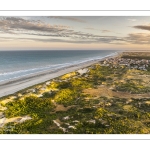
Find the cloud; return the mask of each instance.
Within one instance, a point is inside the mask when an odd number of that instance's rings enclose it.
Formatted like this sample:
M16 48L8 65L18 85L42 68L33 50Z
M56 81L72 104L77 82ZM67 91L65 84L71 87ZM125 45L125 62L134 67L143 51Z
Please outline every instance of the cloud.
M72 27L61 25L52 25L44 23L40 21L28 20L22 19L24 18L8 17L2 17L4 18L0 19L0 28L1 32L8 33L12 33L17 35L18 34L23 34L30 35L50 37L69 37L73 39L89 39L96 40L104 38L112 38L112 36L102 36L89 33L82 32L80 31L76 31L72 29L70 28ZM104 32L110 32L107 30L101 30ZM93 28L92 28L90 29L95 29Z
M66 29L70 28L69 26L59 25L53 25L42 23L44 22L36 21L26 20L21 18L11 17L8 17L0 19L0 29L2 32L11 33L19 33L21 30L23 34L24 31L31 31L46 32L50 32L52 33L65 31Z
M42 42L58 42L69 43L84 44L100 43L105 43L109 44L110 42L110 44L115 41L120 41L116 38L108 37L110 38L106 37L108 38L102 37L104 38L99 38L94 40L92 39L83 39L85 38L81 39L74 40L72 39L67 40L61 39L43 39ZM41 41L41 39L32 39L35 40Z
M19 37L21 38L11 37L13 38L9 37L0 37L0 43L1 41L1 40L6 41L14 40L17 41L15 40L26 41L35 41L47 43L48 42L54 42L69 43L84 44L100 43L112 44L116 43L120 44L122 42L123 44L124 40L125 39L121 38L112 36L100 36L96 38L89 37L91 38L76 38L64 39L60 39L60 37L54 38L55 37L51 38L37 38L39 37L35 38L25 38Z
M138 20L135 19L126 19L129 21L134 22Z
M102 30L101 29L102 33L107 33L112 31L109 30Z
M148 33L131 33L127 36L129 37L124 38L130 43L135 44L144 44L149 45L150 43L150 34ZM133 28L144 30L150 31L150 25L135 25L137 26L133 26Z
M138 33L131 33L127 35L129 36L124 37L108 36L101 36L94 38L93 37L87 38L66 38L61 39L61 37L56 37L58 38L53 37L43 38L37 38L39 37L33 38L28 38L20 37L22 38L12 37L0 37L0 42L17 40L24 41L36 41L46 43L63 43L67 43L84 44L99 44L103 43L108 44L117 44L121 45L130 44L136 44L140 45L143 44L149 45L150 43L150 34Z
M150 34L146 33L131 33L126 36L122 37L116 36L102 36L105 34L102 34L103 33L107 33L112 32L114 31L106 30L98 30L102 32L100 36L100 34L95 34L86 32L78 31L69 26L65 26L60 24L54 25L45 23L45 22L33 20L30 20L19 17L1 17L0 20L0 31L2 37L3 34L6 36L0 38L0 42L7 41L13 41L13 40L17 41L21 40L21 41L25 40L32 41L45 42L45 43L49 42L67 43L86 44L90 44L94 43L99 44L97 43L116 44L150 44ZM132 27L134 28L150 31L150 25L137 25ZM97 30L97 29L90 27L85 28L88 30ZM73 20L74 17L68 17ZM8 35L11 34L11 36Z
M87 22L83 20L78 18L66 16L49 16L48 18L62 19L76 22L85 23Z
M129 36L124 39L129 43L136 44L150 44L150 34L140 33L132 33L128 35Z
M136 25L138 26L133 26L134 28L139 29L146 30L150 31L150 25Z
M70 26L59 25L55 25L47 24L43 22L40 21L28 20L18 17L2 17L0 20L0 31L6 33L11 34L15 34L15 36L11 38L5 38L5 39L1 37L1 39L8 41L11 40L27 40L31 41L50 42L54 42L73 43L82 43L86 44L97 43L104 43L111 44L118 43L118 44L122 43L126 44L124 43L128 40L131 41L131 39L129 37L125 39L125 38L114 36L105 36L88 33L84 32L78 31L73 30ZM28 37L26 36L24 36L28 38L20 38L23 36L19 36L22 34L23 35L28 35ZM104 32L109 32L109 30L101 30Z
M55 37L53 36L60 37L82 37L80 38L86 37L93 36L92 34L80 32L81 31L74 31L70 26L58 25L52 25L48 24L38 21L30 20L26 20L22 18L10 17L2 17L4 18L0 19L0 31L5 33L18 34L39 35L37 36L50 36Z
M87 27L83 29L92 30L98 30L96 29L91 27Z
M92 30L97 30L102 32L103 33L107 33L112 31L108 30L99 30L91 27L87 27L83 29Z

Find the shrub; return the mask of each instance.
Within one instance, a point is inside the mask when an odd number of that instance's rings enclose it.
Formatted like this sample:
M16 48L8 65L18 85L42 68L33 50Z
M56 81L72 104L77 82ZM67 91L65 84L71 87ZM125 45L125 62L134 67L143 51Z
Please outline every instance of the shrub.
M50 99L48 98L44 98L44 99L31 96L29 97L27 97L23 100L19 100L12 102L7 103L6 106L8 108L5 112L6 117L8 118L17 116L28 115L28 114L32 116L32 114L34 114L34 115L33 116L37 116L35 115L36 113L39 117L39 115L42 115L48 111L50 111L53 107L53 105Z
M56 102L60 103L61 104L67 105L72 104L74 104L77 99L80 95L80 92L79 94L77 90L72 90L74 89L70 90L72 89L61 89L63 90L59 90L61 91L57 93L55 97Z

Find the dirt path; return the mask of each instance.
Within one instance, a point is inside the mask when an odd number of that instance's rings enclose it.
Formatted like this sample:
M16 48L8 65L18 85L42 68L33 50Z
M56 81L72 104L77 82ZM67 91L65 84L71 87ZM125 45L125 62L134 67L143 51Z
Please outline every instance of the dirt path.
M86 89L83 91L85 94L89 94L93 96L103 97L102 96L108 97L112 97L125 98L141 98L145 97L143 98L148 98L150 97L150 93L140 94L131 94L126 92L122 92L118 91L118 92L113 91L110 89L106 87L100 87L97 89Z

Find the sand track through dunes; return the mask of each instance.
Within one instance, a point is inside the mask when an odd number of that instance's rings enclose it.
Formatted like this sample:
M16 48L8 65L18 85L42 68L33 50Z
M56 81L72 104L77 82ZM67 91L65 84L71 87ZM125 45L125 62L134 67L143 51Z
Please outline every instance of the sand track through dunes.
M118 92L113 91L110 89L106 87L100 87L96 89L85 89L83 92L86 94L90 94L92 96L107 97L111 97L126 98L138 98L136 99L140 98L144 98L142 97L148 98L150 97L150 93L140 94L129 94L131 93L116 91Z

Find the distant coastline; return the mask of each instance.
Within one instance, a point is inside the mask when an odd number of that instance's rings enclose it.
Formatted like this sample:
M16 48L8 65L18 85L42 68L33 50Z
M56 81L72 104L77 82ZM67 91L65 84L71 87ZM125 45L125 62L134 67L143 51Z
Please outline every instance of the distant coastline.
M38 84L42 83L55 78L68 73L80 69L87 67L96 63L100 61L102 61L108 58L115 57L121 54L123 52L116 52L112 54L111 54L99 59L87 61L87 62L82 63L75 65L70 65L72 66L62 68L57 70L51 71L45 71L34 74L31 74L20 78L12 79L8 80L10 81L4 81L0 82L0 97L3 97L14 93L24 89L35 85Z

